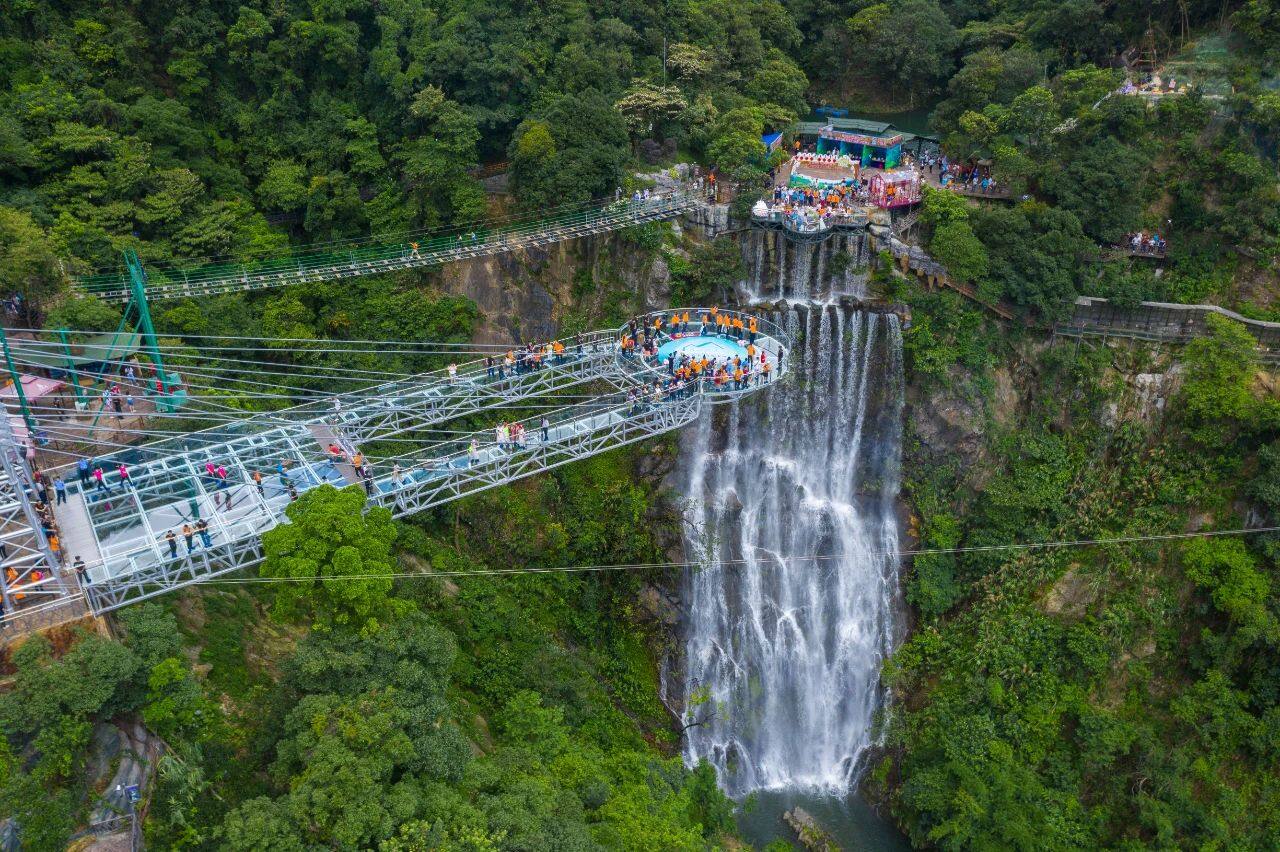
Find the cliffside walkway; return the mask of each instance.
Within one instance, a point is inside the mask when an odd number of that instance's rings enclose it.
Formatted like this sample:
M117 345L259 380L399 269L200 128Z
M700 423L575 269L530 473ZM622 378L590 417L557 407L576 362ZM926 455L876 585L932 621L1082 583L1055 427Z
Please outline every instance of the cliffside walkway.
M299 494L324 484L346 487L353 478L363 486L371 502L404 516L694 423L706 407L765 389L784 376L791 344L783 331L761 319L755 346L767 354L773 374L739 386L703 380L672 387L668 365L621 353L620 342L626 330L595 332L564 341L564 352L543 367L498 377L481 360L463 366L454 376L442 371L241 421L228 426L142 446L144 461L132 467L128 486L109 476L106 488L69 482L67 502L56 509L66 542L62 553L83 557L86 567L78 581L55 570L59 583L49 582L42 607L63 607L66 620L89 613L98 614L256 564L264 558L261 535L286 520L286 509ZM524 429L500 434L491 429L457 433L442 442L433 426L589 382L594 390L586 400L520 421ZM739 343L691 329L684 336L661 333L662 353L698 352L700 347L741 348ZM21 631L26 606L14 596L35 591L28 581L4 584L7 613L0 638ZM27 520L25 535L34 535L30 488L14 488L14 518ZM56 566L58 556L36 546L37 558ZM364 456L364 470L351 465L357 454ZM7 464L15 461L12 442L4 456ZM329 443L340 446L342 458L332 456ZM183 525L192 527L190 539L184 539ZM208 540L196 528L206 523Z
M701 199L696 191L680 188L639 200L625 198L617 201L599 202L531 217L443 233L404 234L356 243L333 244L281 257L253 261L182 266L148 265L146 292L148 299L184 298L272 288L301 283L326 282L426 267L553 244L561 241L619 230L648 222L671 219L696 206ZM71 278L75 287L110 302L126 302L131 296L129 271Z
M1258 358L1260 362L1272 364L1280 363L1280 323L1249 318L1216 305L1143 302L1132 308L1119 307L1102 298L1078 297L1075 303L1072 317L1055 325L1054 334L1072 337L1112 337L1155 342L1185 343L1208 333L1207 315L1216 314L1241 323L1258 342Z

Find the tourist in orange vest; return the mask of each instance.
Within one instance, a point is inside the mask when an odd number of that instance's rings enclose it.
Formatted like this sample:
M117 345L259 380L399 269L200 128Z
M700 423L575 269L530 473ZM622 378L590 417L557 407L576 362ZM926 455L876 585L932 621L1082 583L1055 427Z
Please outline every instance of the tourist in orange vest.
M757 337L758 329L758 321L754 316L749 319L749 340L753 345Z

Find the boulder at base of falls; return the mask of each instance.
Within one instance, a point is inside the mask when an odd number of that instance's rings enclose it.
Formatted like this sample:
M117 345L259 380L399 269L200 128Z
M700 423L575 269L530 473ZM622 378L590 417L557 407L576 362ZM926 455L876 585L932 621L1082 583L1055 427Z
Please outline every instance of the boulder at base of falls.
M840 852L840 847L831 835L819 826L813 816L799 806L783 813L783 819L797 835L802 846L813 852Z

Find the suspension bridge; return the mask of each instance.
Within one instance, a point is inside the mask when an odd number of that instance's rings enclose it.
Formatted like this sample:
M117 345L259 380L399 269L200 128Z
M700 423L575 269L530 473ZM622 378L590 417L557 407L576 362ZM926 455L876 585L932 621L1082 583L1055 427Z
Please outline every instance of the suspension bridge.
M117 608L254 565L264 558L261 535L286 520L285 510L302 492L324 485L362 485L370 503L404 516L689 425L711 406L762 390L785 375L790 344L782 330L760 318L723 310L720 315L756 329L750 333L701 324L699 309L688 309L695 317L687 327L672 325L672 312L638 318L623 329L591 332L541 347L526 362L490 357L321 397L267 414L232 417L215 427L134 447L127 477L106 469L100 483L66 465L66 499L55 506L37 507L31 451L19 442L9 417L0 419L0 542L6 546L2 623L10 635ZM674 378L673 358L709 358L724 364L744 355L757 367L739 380L711 372L687 381ZM463 417L514 408L536 409L536 414L496 430L441 429ZM41 407L22 403L33 427L58 437L61 427ZM647 357L622 344L639 330L658 347ZM156 350L157 398L172 393ZM4 344L11 373L25 364ZM79 572L67 565L76 556L84 562Z
M527 218L488 223L472 230L440 232L424 231L354 242L329 243L280 257L238 261L147 266L146 272L132 255L121 270L71 278L74 287L109 302L127 302L135 295L137 285L144 286L149 300L207 296L233 292L258 290L304 283L330 282L421 268L554 244L566 240L600 234L676 217L700 203L698 192L682 187L664 192L551 210Z

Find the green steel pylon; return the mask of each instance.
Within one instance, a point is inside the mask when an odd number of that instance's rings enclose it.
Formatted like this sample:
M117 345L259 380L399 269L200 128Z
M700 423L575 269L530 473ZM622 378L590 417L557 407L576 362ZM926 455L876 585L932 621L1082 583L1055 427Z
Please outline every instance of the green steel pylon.
M22 374L17 368L13 359L7 336L2 326L0 326L0 339L7 368L14 385L16 395L23 419L27 427L30 441L34 442L36 431L36 422L28 404L21 379Z
M87 410L88 403L79 372L76 368L67 329L58 329L56 333L58 334L67 370L68 379L72 387L77 403L81 405L83 410Z
M172 411L180 407L185 398L185 392L180 390L180 375L167 373L156 336L146 296L146 274L141 262L133 249L125 249L124 256L130 280L130 298L122 318L121 329L127 324L131 314L136 315L136 327L141 337L142 347L152 361L158 380L157 410Z

